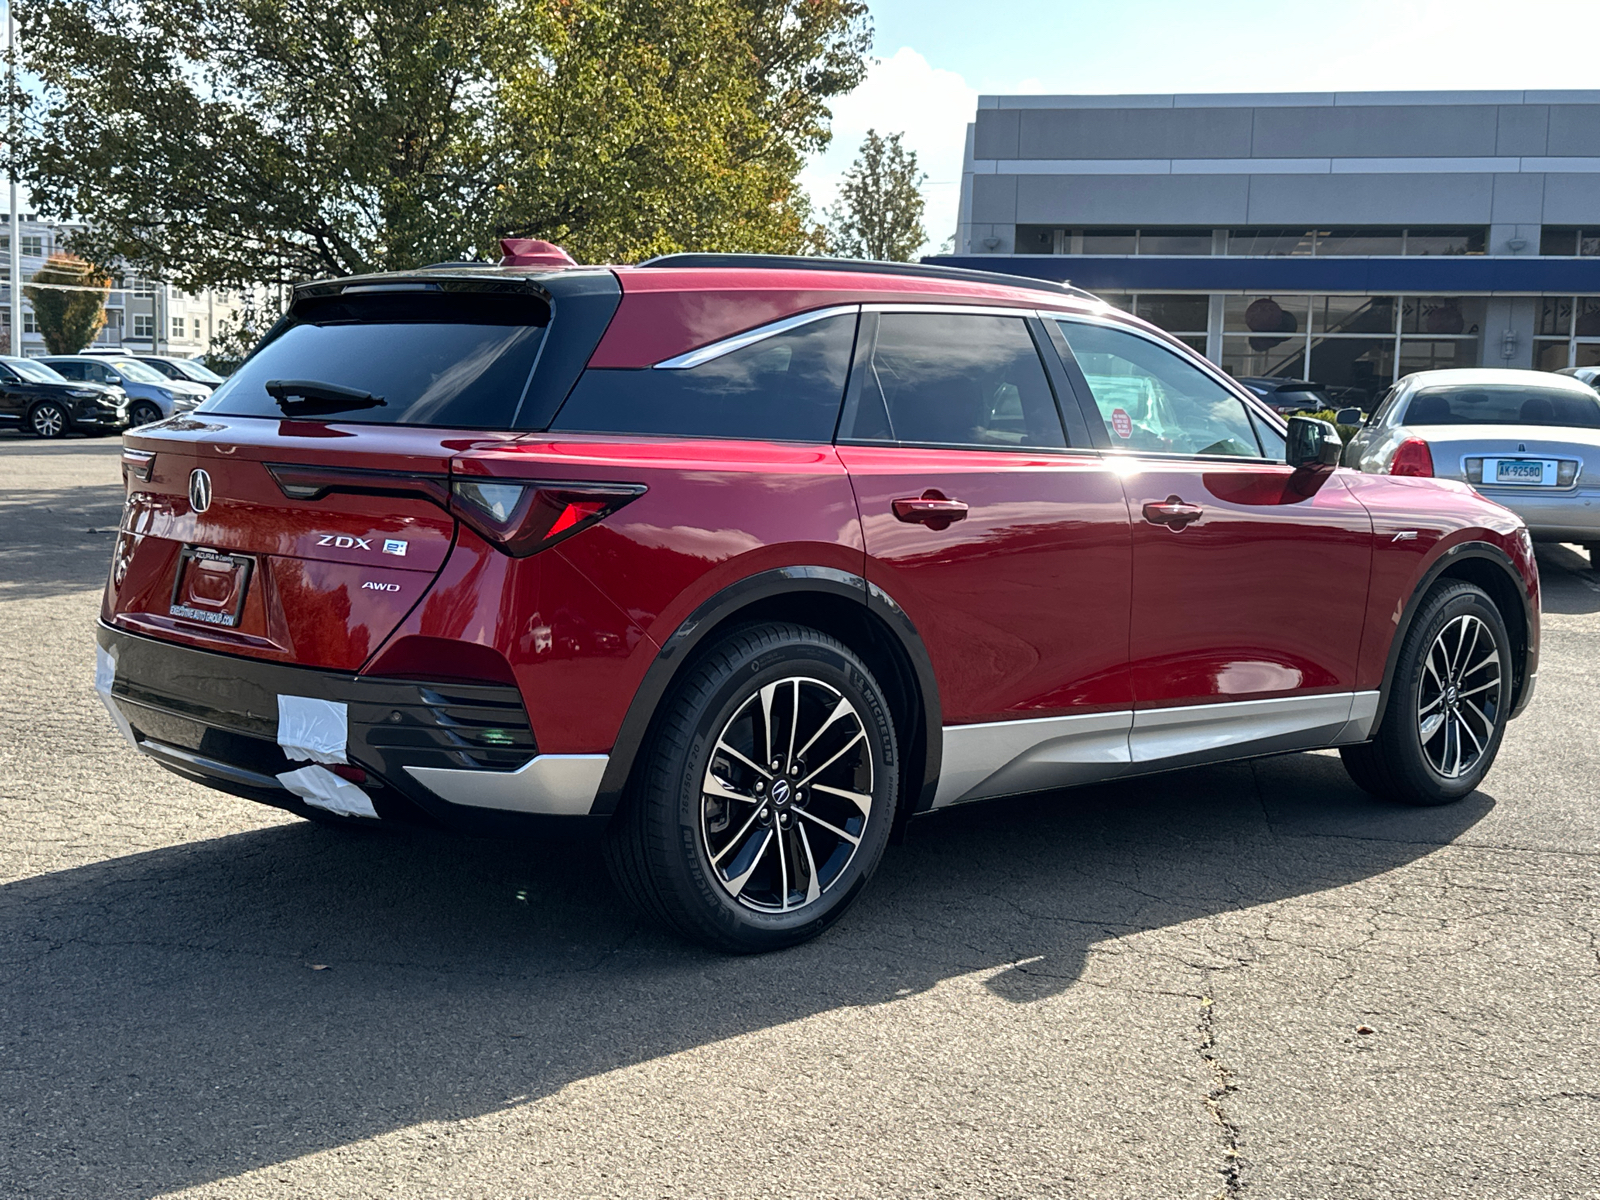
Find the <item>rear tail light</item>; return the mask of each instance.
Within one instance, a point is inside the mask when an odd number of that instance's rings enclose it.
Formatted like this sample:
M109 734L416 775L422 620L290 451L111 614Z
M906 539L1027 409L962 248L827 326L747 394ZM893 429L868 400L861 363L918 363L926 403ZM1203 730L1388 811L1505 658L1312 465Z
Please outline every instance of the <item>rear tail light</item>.
M514 481L483 477L454 479L449 509L464 522L512 557L525 557L544 550L604 519L644 493L645 485L609 483L576 483L561 481Z
M1397 449L1391 463L1389 474L1397 476L1433 477L1434 467L1428 443L1420 439L1410 438L1403 442Z
M125 489L128 485L130 478L149 483L152 476L155 457L154 452L142 451L129 448L123 448L121 458Z

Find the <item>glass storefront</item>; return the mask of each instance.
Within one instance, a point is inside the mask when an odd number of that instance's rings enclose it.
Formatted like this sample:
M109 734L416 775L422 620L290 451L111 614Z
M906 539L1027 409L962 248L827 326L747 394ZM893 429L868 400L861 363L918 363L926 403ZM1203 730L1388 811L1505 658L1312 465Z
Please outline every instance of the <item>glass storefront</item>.
M1556 370L1572 366L1597 365L1597 358L1600 354L1600 297L1541 297L1535 326L1534 364L1537 369Z

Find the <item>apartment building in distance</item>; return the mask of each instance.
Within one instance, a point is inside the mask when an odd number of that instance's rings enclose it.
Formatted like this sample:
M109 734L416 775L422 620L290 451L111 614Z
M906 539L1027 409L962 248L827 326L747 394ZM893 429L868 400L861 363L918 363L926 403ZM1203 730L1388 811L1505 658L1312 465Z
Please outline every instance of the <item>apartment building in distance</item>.
M197 358L210 350L214 334L225 321L236 316L241 303L238 294L213 290L193 294L172 286L132 276L117 278L107 298L107 321L91 348L126 350ZM21 276L25 286L53 253L63 252L71 226L40 220L37 215L23 212L20 221ZM0 214L0 348L10 346L10 288L6 272L10 254L9 214ZM22 304L22 353L31 357L48 352L33 317L33 309L24 292Z

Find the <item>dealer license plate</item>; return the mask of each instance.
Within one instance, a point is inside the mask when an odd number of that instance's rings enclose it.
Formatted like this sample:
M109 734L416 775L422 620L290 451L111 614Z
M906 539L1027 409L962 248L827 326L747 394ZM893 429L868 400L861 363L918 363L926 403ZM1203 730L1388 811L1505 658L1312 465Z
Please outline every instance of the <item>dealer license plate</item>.
M254 560L248 556L223 553L187 545L180 553L169 611L171 616L218 626L235 627L240 623Z
M1495 469L1493 478L1496 483L1527 485L1552 485L1556 484L1557 464L1551 460L1513 459L1493 459Z

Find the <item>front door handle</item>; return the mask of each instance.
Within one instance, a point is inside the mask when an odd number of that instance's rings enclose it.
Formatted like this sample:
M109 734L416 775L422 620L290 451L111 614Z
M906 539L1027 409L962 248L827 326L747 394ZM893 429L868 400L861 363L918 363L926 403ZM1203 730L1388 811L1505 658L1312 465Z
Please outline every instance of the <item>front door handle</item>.
M1154 501L1146 503L1143 507L1145 520L1153 524L1162 525L1176 532L1182 530L1189 524L1203 515L1203 507L1188 503L1175 495L1171 495L1164 501Z
M920 497L900 498L892 501L892 508L896 517L903 522L924 524L935 530L943 530L956 521L964 520L969 510L967 503L946 497L936 489L928 489Z

